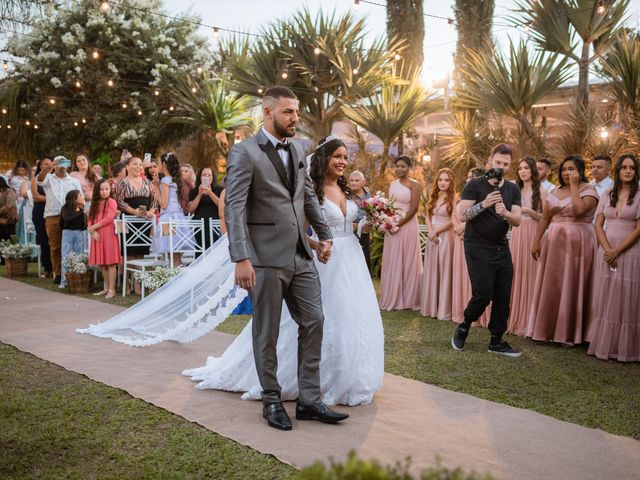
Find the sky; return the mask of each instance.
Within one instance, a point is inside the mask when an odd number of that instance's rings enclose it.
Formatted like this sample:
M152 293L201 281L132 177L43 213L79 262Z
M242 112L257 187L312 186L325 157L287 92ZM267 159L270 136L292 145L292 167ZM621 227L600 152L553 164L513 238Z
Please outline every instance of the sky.
M236 0L232 2L225 0L165 0L165 8L172 14L189 10L200 15L204 24L253 33L257 33L272 21L287 17L300 8L306 7L313 13L319 11L322 6L326 12L335 9L339 13L353 10L353 0ZM429 85L446 77L453 67L453 55L456 43L456 30L445 20L425 17L423 81ZM496 0L493 32L501 45L507 44L509 38L518 41L524 33L521 29L507 27L508 19L516 5L515 0ZM361 2L356 15L365 17L368 29L372 38L378 35L384 35L386 31L386 11L384 7ZM424 13L448 18L453 16L453 0L424 0ZM640 14L640 0L631 0L629 10L629 25L637 28ZM376 3L384 4L385 0L376 0ZM212 36L210 31L203 31L208 36Z

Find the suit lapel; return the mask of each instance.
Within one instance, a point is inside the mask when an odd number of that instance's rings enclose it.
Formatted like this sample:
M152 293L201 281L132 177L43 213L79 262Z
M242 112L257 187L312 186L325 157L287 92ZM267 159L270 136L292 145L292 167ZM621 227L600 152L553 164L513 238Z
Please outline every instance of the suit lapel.
M289 183L287 178L287 174L282 160L278 154L276 149L270 141L266 138L265 143L259 143L259 147L266 153L269 159L273 165L282 181L289 188Z
M291 191L294 196L297 189L299 172L299 165L297 153L297 150L294 144L292 144L290 149L289 158L293 172L293 185Z

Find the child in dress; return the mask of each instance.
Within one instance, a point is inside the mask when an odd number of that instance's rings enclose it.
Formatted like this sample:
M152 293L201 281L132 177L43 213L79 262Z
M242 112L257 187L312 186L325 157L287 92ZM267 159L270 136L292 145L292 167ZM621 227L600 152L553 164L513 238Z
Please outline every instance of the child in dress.
M108 179L99 179L94 186L88 221L91 243L89 261L90 265L100 266L104 282L104 289L94 295L105 295L109 299L115 297L117 266L120 260L120 248L118 239L115 232L115 218L117 214L117 203L111 196L111 188Z

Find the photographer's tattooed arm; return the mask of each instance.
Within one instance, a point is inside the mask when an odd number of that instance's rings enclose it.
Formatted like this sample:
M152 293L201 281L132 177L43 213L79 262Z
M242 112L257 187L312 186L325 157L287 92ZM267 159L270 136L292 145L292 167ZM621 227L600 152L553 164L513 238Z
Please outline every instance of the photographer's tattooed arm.
M460 213L460 219L465 222L467 222L473 219L479 215L484 209L482 202L481 202L467 208L461 209L459 213Z

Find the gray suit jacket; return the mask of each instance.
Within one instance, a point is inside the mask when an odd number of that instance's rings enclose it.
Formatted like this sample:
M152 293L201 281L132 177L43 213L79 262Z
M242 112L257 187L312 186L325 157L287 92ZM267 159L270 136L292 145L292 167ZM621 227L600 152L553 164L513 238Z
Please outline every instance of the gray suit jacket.
M233 263L248 258L254 266L273 267L279 268L287 266L293 261L299 240L304 247L309 257L313 258L304 227L306 218L321 240L332 239L330 230L324 220L320 206L307 173L306 159L300 145L291 141L290 159L294 166L294 185L290 186L285 167L275 148L261 129L256 136L234 145L228 155L225 201L225 218L228 234L230 255Z

